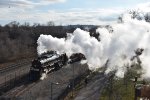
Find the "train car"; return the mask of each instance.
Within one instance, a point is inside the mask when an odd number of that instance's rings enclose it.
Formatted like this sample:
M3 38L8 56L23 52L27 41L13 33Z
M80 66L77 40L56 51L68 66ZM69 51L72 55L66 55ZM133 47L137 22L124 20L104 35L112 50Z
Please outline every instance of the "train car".
M86 56L85 58L84 54L80 53L73 53L69 58L69 59L68 63L71 64L75 62L81 61L82 60L86 60Z
M50 51L45 53L44 53L39 56L38 58L33 60L32 63L31 67L30 68L30 79L34 80L38 80L42 75L43 73L46 74L53 71L59 70L62 66L66 64L68 60L68 58L66 54L66 53L59 54L58 52L54 51Z

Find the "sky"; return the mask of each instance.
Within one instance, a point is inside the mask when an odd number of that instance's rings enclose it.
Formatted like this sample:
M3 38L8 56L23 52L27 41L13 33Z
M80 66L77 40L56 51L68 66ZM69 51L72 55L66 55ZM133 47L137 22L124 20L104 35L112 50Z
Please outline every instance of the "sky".
M0 0L0 12L1 10L0 19L0 24L3 25L7 24L13 21L16 21L22 24L26 22L28 22L32 24L37 23L45 24L50 21L52 21L57 25L76 25L74 24L98 25L107 24L115 22L119 15L120 15L124 12L130 9L139 8L143 9L144 10L149 10L150 5L150 1L148 0Z

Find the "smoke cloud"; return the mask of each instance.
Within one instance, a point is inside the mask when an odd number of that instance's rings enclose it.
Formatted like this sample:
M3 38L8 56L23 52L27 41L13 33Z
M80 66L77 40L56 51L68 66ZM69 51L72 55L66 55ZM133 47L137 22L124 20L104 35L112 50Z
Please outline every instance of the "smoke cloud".
M124 14L122 18L123 22L122 23L118 23L111 25L113 29L113 33L110 33L108 29L104 28L99 28L95 31L100 34L100 40L102 41L98 41L96 38L89 36L89 32L82 30L78 28L71 34L67 34L67 39L62 38L62 39L55 38L50 35L40 35L40 36L37 42L38 46L37 50L39 55L44 52L48 51L49 50L55 50L61 52L66 52L69 57L72 53L82 52L86 57L89 65L90 70L95 70L98 68L102 67L106 62L109 58L109 65L107 71L108 72L111 70L116 69L118 70L116 74L118 76L122 78L126 69L125 65L131 65L131 63L130 59L135 55L134 52L137 48L143 48L144 50L143 54L140 57L140 58L142 62L142 66L145 73L142 77L150 77L150 66L149 62L150 56L150 45L149 47L150 39L150 23L145 22L145 20L132 19L131 14Z

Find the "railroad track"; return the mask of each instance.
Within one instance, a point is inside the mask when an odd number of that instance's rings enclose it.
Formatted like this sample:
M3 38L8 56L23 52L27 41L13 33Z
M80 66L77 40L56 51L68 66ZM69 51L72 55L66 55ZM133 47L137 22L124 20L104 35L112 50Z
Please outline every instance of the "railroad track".
M29 74L27 73L23 74L25 75L19 76L14 79L9 80L1 84L0 85L0 96L6 93L12 89L13 89L22 85L25 85L29 83Z
M34 82L31 84L26 85L28 86L24 86L24 88L15 93L14 97L17 97L26 91L27 91L34 86L35 86L36 82Z
M0 98L1 99L2 98L14 100L16 99L22 94L27 91L31 88L35 86L35 84L39 81L35 82L30 82L24 85L22 85L18 87L15 88L4 95Z
M30 60L25 60L25 61L17 63L17 64L10 65L5 67L0 68L0 74L1 74L10 70L12 70L20 67L24 65L26 65L30 63Z
M27 84L24 84L24 83L19 86L16 87L10 90L6 93L1 96L9 97L8 99L14 99L14 100L18 97L19 98L26 96L26 93L29 97L28 92L28 90L30 95L30 92L34 93L34 90L31 88L34 88L36 92L37 91L42 91L36 88L39 88L36 86L40 85L38 83L38 81L33 83L31 82L28 83L27 81ZM69 67L64 68L63 71L64 69L63 74L61 70L60 73L61 71L61 75L68 77L68 79L70 79L73 77L69 75L73 75L70 73L69 74L70 70L71 70L71 72L74 65L73 64L71 69L70 67L70 65L68 65ZM44 86L47 84L49 84L49 79L50 80L52 80L52 79L56 81L62 80L58 77L60 77L60 75L59 76L56 70L56 73L51 74L53 75L57 78L50 77L46 79L48 80L45 82L48 82L48 83L45 83L43 80L43 84L45 84ZM80 66L78 68L77 66L77 71L75 71L75 75L78 74L76 75L80 74L79 75L83 72L81 70L80 72L81 65L79 64L75 64ZM83 71L88 69L87 65L86 64L82 67L84 67L83 70ZM62 87L62 90L57 90L57 89L55 90L56 92L59 91L60 94L60 91L64 91L64 89L66 88ZM76 79L73 81L76 83L78 83L78 80ZM34 95L36 95L36 94L32 95L31 93L31 97L33 96L34 99ZM71 83L67 83L69 84L73 83L72 81ZM67 79L65 80L68 81ZM37 84L39 85L34 85ZM71 84L70 86L72 86Z
M0 84L0 96L4 94L8 91L14 88L23 84L28 81L29 81L29 77L28 73L29 71L29 67L26 66L31 63L30 62L31 59L27 59L22 61L21 61L16 64L11 65L4 67L0 68L0 81L1 79Z

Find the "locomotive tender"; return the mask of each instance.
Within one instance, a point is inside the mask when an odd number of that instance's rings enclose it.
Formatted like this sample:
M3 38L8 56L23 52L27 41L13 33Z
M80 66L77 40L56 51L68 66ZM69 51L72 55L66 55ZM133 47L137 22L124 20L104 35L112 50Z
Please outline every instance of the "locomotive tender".
M71 64L75 62L81 61L82 60L86 60L86 57L81 53L73 53L69 58L68 63Z

